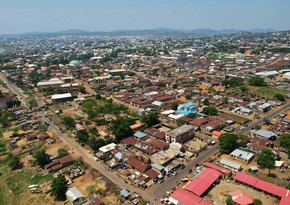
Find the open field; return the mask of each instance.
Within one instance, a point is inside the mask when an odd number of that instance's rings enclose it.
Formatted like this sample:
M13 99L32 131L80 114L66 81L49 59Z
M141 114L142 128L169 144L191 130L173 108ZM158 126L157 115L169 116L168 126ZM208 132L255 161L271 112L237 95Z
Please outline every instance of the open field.
M263 86L262 87L252 86L246 86L250 89L249 90L248 92L254 94L270 99L274 99L276 93L277 95L278 93L284 95L288 93L289 93L289 91L280 89L267 87Z
M52 197L41 193L37 193L33 194L27 189L30 184L37 184L39 185L45 182L52 180L53 176L50 174L44 175L38 172L35 172L25 168L21 169L22 170L8 171L8 166L2 166L0 169L1 174L0 177L1 186L0 187L0 205L21 204L25 205L32 204L63 204L61 203L55 203Z
M243 124L249 121L249 119L245 118L244 117L233 114L223 112L219 112L218 115L221 117L228 119L230 119L240 124Z

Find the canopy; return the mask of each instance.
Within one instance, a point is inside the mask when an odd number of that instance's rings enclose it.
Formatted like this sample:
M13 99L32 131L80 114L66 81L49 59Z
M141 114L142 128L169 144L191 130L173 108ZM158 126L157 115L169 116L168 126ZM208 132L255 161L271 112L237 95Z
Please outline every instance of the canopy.
M231 192L230 194L232 198L232 200L236 203L241 205L245 205L252 204L253 202L253 197L249 194L240 190L236 190L238 191Z

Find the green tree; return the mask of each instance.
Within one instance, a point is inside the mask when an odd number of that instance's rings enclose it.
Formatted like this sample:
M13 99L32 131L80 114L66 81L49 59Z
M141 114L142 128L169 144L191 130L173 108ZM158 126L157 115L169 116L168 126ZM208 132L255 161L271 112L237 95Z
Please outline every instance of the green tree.
M82 144L86 144L88 143L89 135L86 130L81 130L77 132L77 136L76 136L78 141L80 141L78 142Z
M208 104L210 104L208 99L207 98L202 101L203 105L208 106L210 105Z
M193 119L196 118L196 114L194 113L190 113L186 116Z
M74 119L69 116L64 116L62 120L63 123L67 129L74 129L75 127L75 123Z
M95 98L98 100L102 99L101 95L100 94L96 94Z
M258 164L264 166L264 167L269 169L269 175L271 170L271 169L275 168L275 160L273 152L269 149L263 149L260 155L258 156L257 161Z
M276 95L275 93L275 98L276 98L281 101L285 101L286 100L284 96L281 94L277 93Z
M254 199L253 204L254 205L262 205L263 204L261 200L259 199Z
M46 151L42 149L38 151L34 156L34 158L35 158L38 165L42 168L44 168L44 166L50 162L50 157L46 152Z
M202 112L207 115L212 116L217 115L218 111L215 107L211 106L207 106L209 107L204 107Z
M59 149L57 153L58 153L58 157L60 158L68 155L69 154L67 150L65 149Z
M121 117L123 116L119 116L114 120L112 120L111 125L109 128L110 131L115 135L115 139L118 141L120 141L125 138L130 136L133 135L133 131L130 127L131 123L131 120L127 118Z
M171 109L176 111L178 107L178 103L174 103L171 105Z
M142 117L141 121L147 126L145 127L150 127L159 123L160 122L159 120L158 113L156 112L150 112L150 113Z
M86 94L86 88L84 86L80 85L79 88L79 92L84 94L85 92Z
M9 167L13 170L21 168L21 165L20 160L18 156L12 156L9 163L8 164Z
M223 153L228 154L230 153L238 147L238 141L237 143L238 137L238 136L234 134L228 133L226 133L222 135L217 139L219 140L220 152Z
M238 88L243 92L247 92L248 91L248 87L244 85Z
M249 80L249 84L253 86L266 86L267 85L263 78L262 78L259 76L255 76L253 77Z
M185 96L186 100L190 100L192 96L190 95L192 94L188 94Z
M52 181L51 188L51 193L54 197L55 195L55 199L58 200L64 201L66 199L66 195L65 194L67 190L68 187L67 182L64 176L62 175L58 175L56 179L55 177Z

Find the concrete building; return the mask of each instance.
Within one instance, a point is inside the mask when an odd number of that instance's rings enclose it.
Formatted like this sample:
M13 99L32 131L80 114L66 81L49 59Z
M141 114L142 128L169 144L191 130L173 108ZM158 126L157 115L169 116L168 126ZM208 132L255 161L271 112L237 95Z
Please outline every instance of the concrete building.
M190 125L183 125L166 133L166 141L169 142L174 142L183 143L193 138L195 129L194 130L194 126Z
M182 114L186 116L192 113L192 114L196 114L197 112L198 105L195 103L188 102L188 103L183 104L179 106L178 105L177 113L178 113Z

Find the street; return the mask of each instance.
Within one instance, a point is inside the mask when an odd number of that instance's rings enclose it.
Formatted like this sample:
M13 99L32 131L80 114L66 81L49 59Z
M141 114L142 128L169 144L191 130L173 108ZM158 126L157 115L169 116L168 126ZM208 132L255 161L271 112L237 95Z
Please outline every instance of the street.
M144 199L152 203L156 201L159 205L159 199L165 195L167 190L168 192L175 187L181 180L183 178L187 176L189 170L195 168L197 164L201 164L207 160L211 156L218 152L218 143L203 152L196 158L190 161L183 170L179 170L177 175L166 179L162 184L155 184L147 190L142 190L128 183L125 183L123 179L117 175L115 171L106 170L104 165L99 161L95 161L93 155L86 148L79 145L73 138L69 137L66 133L62 133L58 126L57 126L46 117L43 111L39 111L37 114L43 119L48 122L49 122L50 128L59 138L62 142L68 146L70 150L74 152L77 156L81 157L84 162L99 172L106 177L115 184L122 189L124 188L129 190L131 193L136 192L140 194ZM11 90L13 92L20 97L23 103L27 106L29 105L21 89L7 80L1 73L0 78ZM254 127L263 123L264 119L264 118L254 122L247 127L237 132L237 134L245 134L249 132ZM290 108L290 102L273 112L269 114L266 118L271 118L286 110Z

